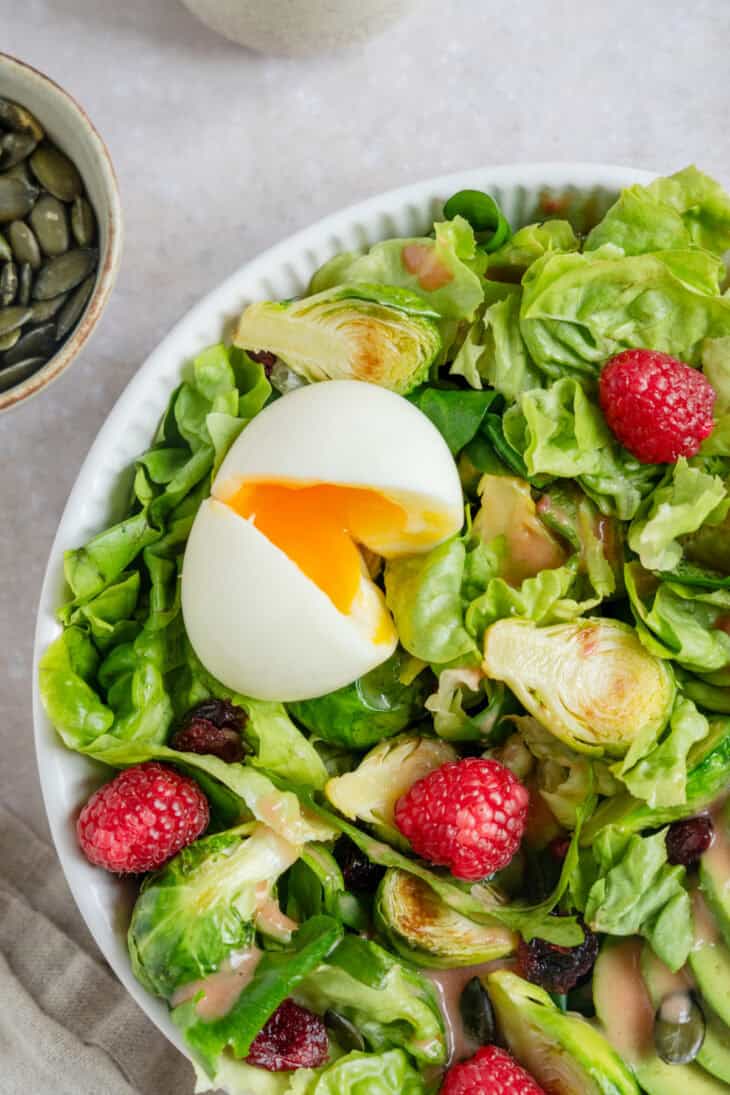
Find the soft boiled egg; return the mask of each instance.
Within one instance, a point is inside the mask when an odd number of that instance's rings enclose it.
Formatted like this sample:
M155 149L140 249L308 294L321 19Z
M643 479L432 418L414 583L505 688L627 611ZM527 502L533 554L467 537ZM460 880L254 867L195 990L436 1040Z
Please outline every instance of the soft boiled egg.
M459 530L463 519L463 499L457 470L447 445L429 419L404 398L376 385L341 379L298 388L267 407L244 430L229 451L194 522L185 553L182 578L182 609L189 638L204 666L227 687L254 698L293 701L321 695L351 682L390 657L398 641L381 589L372 581L359 546L386 558L427 551Z

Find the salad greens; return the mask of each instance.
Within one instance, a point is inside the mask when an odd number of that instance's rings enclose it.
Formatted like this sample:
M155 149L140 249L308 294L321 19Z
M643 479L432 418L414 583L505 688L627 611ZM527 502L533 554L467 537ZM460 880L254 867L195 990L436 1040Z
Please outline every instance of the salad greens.
M113 507L119 520L64 556L68 598L59 610L60 633L40 659L40 689L46 712L66 746L114 769L154 760L177 767L198 781L212 808L208 832L142 881L127 933L133 971L145 988L166 1000L194 1058L199 1091L221 1088L233 1095L435 1095L452 1051L451 1030L463 1020L437 988L452 967L481 978L494 1006L501 1039L550 1094L671 1095L690 1082L730 1091L730 1079L709 1051L673 1072L650 1047L625 1049L605 978L643 948L646 959L626 977L628 1007L641 1008L646 970L692 967L713 1043L730 1043L730 1030L717 1011L719 967L730 958L698 916L697 887L730 888L719 854L704 853L698 870L675 863L667 849L668 826L712 809L730 786L730 293L724 257L730 248L730 198L719 184L691 166L670 177L627 188L597 222L590 202L551 218L513 227L490 194L461 190L426 233L335 256L316 272L301 299L253 303L241 315L232 344L211 346L188 364L149 448L136 461ZM465 496L462 531L425 553L384 560L364 551L363 564L381 588L399 635L396 653L366 675L329 694L285 704L232 694L205 669L187 637L180 604L180 576L192 522L229 447L260 410L296 386L341 377L368 380L406 397L439 430L458 468ZM417 858L395 823L395 803L415 782L444 764L480 754L507 765L530 791L531 805L522 849L503 872L471 884ZM716 392L714 429L695 456L663 465L642 463L618 442L601 411L597 381L614 354L637 347L664 351L701 370ZM327 1024L329 1055L319 1066L272 1072L248 1059L252 1043L285 999L309 1010ZM525 942L571 949L589 944L597 933L603 946L593 984L552 995L521 977ZM229 701L241 710L240 761L175 746L177 731L209 700Z

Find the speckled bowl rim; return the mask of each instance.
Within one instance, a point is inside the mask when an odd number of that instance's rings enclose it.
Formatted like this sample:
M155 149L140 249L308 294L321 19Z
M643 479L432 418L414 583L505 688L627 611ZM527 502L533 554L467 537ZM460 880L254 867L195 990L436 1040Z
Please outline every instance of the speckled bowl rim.
M547 190L556 193L618 192L623 187L652 180L653 174L634 168L581 163L507 164L467 170L408 185L346 208L289 237L248 262L194 306L166 336L136 373L107 417L87 455L68 500L51 549L40 598L34 643L32 687L34 732L38 767L48 822L67 882L86 924L109 965L143 1011L182 1053L190 1057L179 1030L173 1025L165 1002L150 995L134 978L125 943L129 896L116 878L88 864L76 842L74 819L81 804L109 770L64 747L42 708L38 684L39 659L48 645L61 631L55 614L64 595L63 550L76 547L120 515L115 504L128 494L132 461L151 441L159 419L187 361L222 334L225 322L249 299L292 296L303 289L315 268L337 251L351 249L387 236L413 234L408 228L436 216L443 200L460 188L488 189L498 197Z
M68 368L89 338L109 300L120 265L123 241L123 217L117 178L107 146L85 111L75 98L51 78L31 65L7 53L0 52L0 64L21 70L32 80L50 87L56 95L63 98L79 117L87 139L98 163L107 200L105 249L100 261L95 288L72 335L49 361L25 380L0 394L0 413L9 410L44 390Z

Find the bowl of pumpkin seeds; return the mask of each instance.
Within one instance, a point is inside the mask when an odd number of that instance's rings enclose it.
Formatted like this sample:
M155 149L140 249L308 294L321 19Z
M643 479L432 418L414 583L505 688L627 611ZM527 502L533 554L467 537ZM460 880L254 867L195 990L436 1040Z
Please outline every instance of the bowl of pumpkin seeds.
M0 411L11 408L47 387L71 364L94 329L111 293L121 256L122 224L118 187L109 154L100 136L78 103L51 79L16 58L0 53Z

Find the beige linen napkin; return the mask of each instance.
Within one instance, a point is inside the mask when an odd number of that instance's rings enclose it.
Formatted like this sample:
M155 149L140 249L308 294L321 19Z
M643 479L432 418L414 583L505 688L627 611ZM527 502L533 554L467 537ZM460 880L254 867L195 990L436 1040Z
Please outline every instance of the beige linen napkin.
M0 805L0 1095L189 1095L195 1088L191 1065L167 1042L137 1006L107 966L86 929L70 895L54 850L35 836L26 826Z

